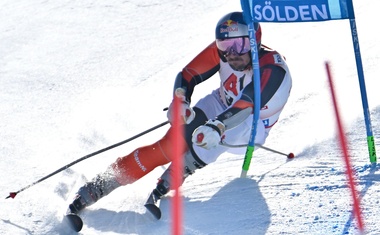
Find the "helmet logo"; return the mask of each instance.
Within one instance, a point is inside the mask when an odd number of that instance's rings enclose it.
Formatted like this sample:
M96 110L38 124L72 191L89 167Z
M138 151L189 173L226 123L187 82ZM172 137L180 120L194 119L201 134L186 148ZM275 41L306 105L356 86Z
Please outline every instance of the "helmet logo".
M220 33L237 32L238 30L238 22L232 20L228 20L223 23L221 28L220 29Z

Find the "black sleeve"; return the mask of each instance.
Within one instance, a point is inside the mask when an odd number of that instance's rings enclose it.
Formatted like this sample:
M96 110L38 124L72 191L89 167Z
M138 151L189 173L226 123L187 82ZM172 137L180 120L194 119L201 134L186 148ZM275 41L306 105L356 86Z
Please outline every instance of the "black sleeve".
M183 88L186 92L185 97L186 95L186 100L191 103L191 97L193 93L195 86L205 81L219 71L220 66L218 63L217 65L210 69L211 70L206 71L202 74L200 74L194 75L190 81L187 81L184 77L182 73L183 72L179 72L175 80L173 92L178 88Z
M286 71L282 67L271 64L270 65L266 65L260 68L261 78L260 83L261 81L261 100L260 109L264 107L277 91L284 79ZM254 86L253 81L247 85L242 92L241 100L243 100L254 104Z

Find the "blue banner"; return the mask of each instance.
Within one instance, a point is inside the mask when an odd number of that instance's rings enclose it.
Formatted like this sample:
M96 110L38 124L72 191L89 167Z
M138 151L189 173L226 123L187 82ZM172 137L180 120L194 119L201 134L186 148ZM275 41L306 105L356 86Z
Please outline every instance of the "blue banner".
M351 28L351 32L358 75L367 133L367 141L371 163L377 162L377 160L369 109L365 85L364 75L356 26L354 10L352 0L241 0L241 4L245 21L251 29L254 22L275 22L279 23L300 22L309 22L324 21L344 19L349 19ZM255 104L254 118L251 136L248 146L242 173L246 175L253 152L254 141L257 125L258 112L255 108L260 104L255 96ZM253 59L258 59L258 52L252 49L252 62L254 73L254 89L255 95L261 91L258 89L260 82L259 63ZM252 35L251 31L249 35L251 43L251 47L256 44L254 29Z
M343 19L355 19L354 14L352 0L242 0L243 11L249 10L253 21L258 22L302 22L323 21Z

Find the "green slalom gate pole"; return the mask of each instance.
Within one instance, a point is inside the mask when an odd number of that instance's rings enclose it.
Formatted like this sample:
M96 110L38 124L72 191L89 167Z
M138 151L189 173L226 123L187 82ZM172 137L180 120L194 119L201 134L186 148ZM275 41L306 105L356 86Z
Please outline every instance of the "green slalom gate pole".
M252 62L253 74L254 97L254 113L253 117L251 134L249 142L247 148L242 168L241 178L245 178L249 169L251 161L255 147L255 138L257 131L257 122L259 121L260 107L261 102L260 79L260 73L259 58L257 49L257 44L255 26L250 11L249 1L245 0L241 0L241 4L243 11L243 15L244 19L248 26L248 32L250 41Z
M367 141L368 150L369 154L369 158L371 163L376 163L377 159L374 139L373 134L369 108L367 95L365 82L362 62L358 35L355 18L354 8L352 2L352 0L348 0L347 3L348 11L350 11L350 26L352 39L357 71L361 95L362 104L365 122L366 127Z

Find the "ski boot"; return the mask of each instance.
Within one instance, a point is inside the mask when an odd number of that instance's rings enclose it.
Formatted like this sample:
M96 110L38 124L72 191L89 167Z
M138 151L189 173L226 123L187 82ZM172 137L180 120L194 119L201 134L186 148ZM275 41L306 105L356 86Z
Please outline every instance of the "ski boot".
M119 187L120 185L116 180L111 174L106 172L106 173L98 175L91 181L87 183L79 189L73 201L69 206L68 213L72 213L77 214L85 208L93 204L103 197L107 195L115 189Z

